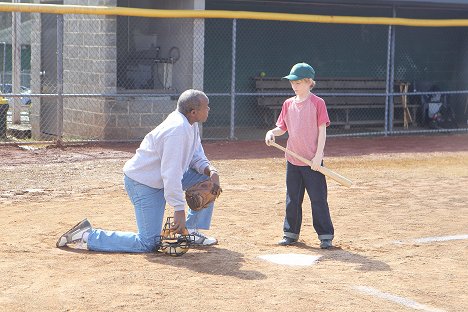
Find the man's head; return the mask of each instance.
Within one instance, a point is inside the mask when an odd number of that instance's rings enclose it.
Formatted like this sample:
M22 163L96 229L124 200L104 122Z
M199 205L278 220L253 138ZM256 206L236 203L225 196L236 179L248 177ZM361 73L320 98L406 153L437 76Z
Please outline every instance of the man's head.
M183 92L180 96L177 103L177 108L179 112L185 115L190 123L192 124L195 122L205 122L208 117L208 113L210 109L208 105L209 104L209 100L205 93L198 90L190 89Z

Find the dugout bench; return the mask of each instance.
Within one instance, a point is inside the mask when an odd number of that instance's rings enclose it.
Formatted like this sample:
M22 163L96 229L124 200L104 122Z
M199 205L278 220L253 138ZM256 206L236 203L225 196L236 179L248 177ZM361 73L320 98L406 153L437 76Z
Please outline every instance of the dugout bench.
M386 81L370 78L321 78L316 80L316 85L311 92L323 98L326 104L328 112L332 125L341 125L348 129L353 125L358 126L367 126L384 125L385 121L385 96L371 96L371 94L382 94L386 92ZM268 113L264 116L265 122L271 125L275 124L284 101L288 98L294 95L288 80L282 80L281 77L254 77L256 93L263 93L257 97L257 104L262 107L266 108ZM402 124L406 129L410 124L415 125L417 109L419 105L408 103L407 96L393 96L394 110L393 125ZM404 93L408 92L409 83L397 81L394 81L394 92ZM356 96L346 95L320 95L327 94L356 93L361 94Z

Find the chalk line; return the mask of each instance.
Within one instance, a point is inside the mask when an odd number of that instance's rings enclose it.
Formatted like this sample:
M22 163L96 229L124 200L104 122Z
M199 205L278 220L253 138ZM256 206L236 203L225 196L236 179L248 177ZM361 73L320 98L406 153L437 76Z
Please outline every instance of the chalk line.
M432 237L431 237L416 239L413 241L416 243L426 243L442 241L457 240L459 240L468 239L468 235L453 235L451 236Z
M354 286L354 290L355 289L363 293L367 294L384 299L390 301L394 302L407 307L422 311L431 312L446 312L443 310L424 305L410 299L409 299L391 294L390 293L382 292L374 288L366 286Z
M463 240L468 239L468 235L464 234L462 235L454 235L446 236L432 237L428 237L416 239L407 242L412 243L428 243L445 241L456 240ZM406 243L403 241L395 241L394 243L399 244L401 244Z

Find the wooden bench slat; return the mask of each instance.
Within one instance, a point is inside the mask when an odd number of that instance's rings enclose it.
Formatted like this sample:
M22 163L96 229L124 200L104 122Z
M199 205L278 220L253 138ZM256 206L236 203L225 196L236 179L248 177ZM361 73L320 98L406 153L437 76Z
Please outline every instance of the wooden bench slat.
M385 91L386 87L386 81L317 81L314 90L330 90L330 92L333 90L371 90L376 89ZM256 82L256 89L265 90L273 89L274 90L280 90L291 91L291 87L289 81L264 81L260 80Z
M346 113L346 120L332 120L332 124L344 124L348 129L350 125L382 124L385 120L350 120L348 115L350 110L361 109L385 109L386 99L385 95L377 96L355 96L349 95L339 96L321 95L324 94L333 93L337 94L344 93L355 93L372 94L374 93L385 94L386 90L386 81L381 79L368 78L364 77L346 77L342 78L323 78L317 79L313 92L324 99L329 110L344 110ZM254 77L255 81L256 91L262 93L283 93L282 95L274 96L275 95L259 96L256 103L260 106L268 108L273 111L274 118L275 120L285 100L294 95L288 80L281 80L281 77ZM394 108L403 108L403 96L393 96L393 102ZM406 110L412 109L415 116L418 105L409 104L407 100ZM394 81L394 91L400 92L401 81ZM394 123L400 122L394 119Z
M386 101L385 97L324 97L325 102L327 107L334 105L338 105L342 104L345 105L368 104L374 104L377 106L381 105L385 105L385 101ZM281 97L265 96L257 98L258 105L265 106L278 105L282 105L286 99L290 97ZM400 97L394 97L394 104L400 105L402 102Z
M357 105L327 105L327 109L329 110L338 109L342 110L345 109L352 109L367 108L382 109L386 107L384 105L380 106L378 106L374 104L359 104ZM281 104L273 105L264 105L262 106L266 106L271 109L281 110L282 106L282 102ZM420 106L416 104L411 104L413 105L408 105L408 108L413 108L411 109L417 108Z

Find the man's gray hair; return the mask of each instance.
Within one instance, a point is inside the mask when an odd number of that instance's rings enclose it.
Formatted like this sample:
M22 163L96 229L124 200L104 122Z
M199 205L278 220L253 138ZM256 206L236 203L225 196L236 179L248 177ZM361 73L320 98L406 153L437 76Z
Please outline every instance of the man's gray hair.
M180 96L177 103L177 108L179 112L185 115L189 113L193 110L196 110L200 108L202 102L202 98L208 100L208 98L204 92L198 90L190 89L185 91L180 95Z

